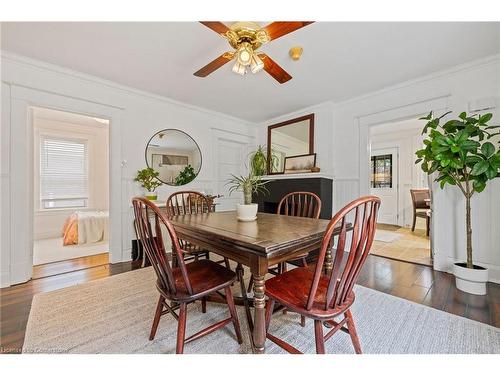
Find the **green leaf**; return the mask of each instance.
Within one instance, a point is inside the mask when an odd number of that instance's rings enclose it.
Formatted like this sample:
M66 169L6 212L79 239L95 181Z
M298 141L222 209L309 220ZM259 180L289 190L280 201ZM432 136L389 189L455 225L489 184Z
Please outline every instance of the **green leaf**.
M416 158L415 164L416 164L420 163L423 159L422 158L418 158L417 160Z
M482 192L485 188L486 187L486 183L482 181L478 180L474 180L473 182L473 186L474 190L478 192Z
M491 157L495 152L495 146L490 142L486 142L481 146L481 150L484 156L487 158Z
M464 120L468 117L467 116L466 112L463 112L459 114L459 118L463 120Z
M443 168L449 165L451 161L450 159L444 159L442 160L441 160L440 164Z
M461 150L459 146L454 145L453 144L450 148L453 153L457 153Z
M479 122L480 124L484 124L490 120L491 120L492 116L492 113L489 113L485 114L479 117Z
M485 173L488 179L491 179L489 180L496 178L497 174L497 169L490 166L486 171Z
M476 176L477 176L483 173L489 168L489 164L486 160L482 160L473 166L471 173L471 175Z
M480 145L480 143L476 141L471 140L467 140L462 143L461 147L466 150L476 150Z

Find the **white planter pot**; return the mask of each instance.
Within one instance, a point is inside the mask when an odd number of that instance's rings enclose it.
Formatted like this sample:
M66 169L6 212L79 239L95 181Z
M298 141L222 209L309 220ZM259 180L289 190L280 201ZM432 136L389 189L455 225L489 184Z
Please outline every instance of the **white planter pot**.
M258 205L254 203L248 205L242 204L237 204L237 219L240 221L253 221L257 219L257 215Z
M468 293L479 295L486 295L486 283L488 280L488 269L475 265L473 270L466 267L465 263L455 263L453 266L453 272L455 276L456 280L456 286L458 289Z

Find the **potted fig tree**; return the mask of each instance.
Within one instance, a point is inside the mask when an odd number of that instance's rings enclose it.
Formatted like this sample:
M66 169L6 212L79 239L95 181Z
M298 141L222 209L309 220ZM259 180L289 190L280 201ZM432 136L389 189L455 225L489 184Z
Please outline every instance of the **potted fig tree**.
M471 211L471 198L484 190L488 182L500 176L500 151L493 143L498 143L498 139L491 139L500 135L499 126L491 126L487 123L493 118L491 113L480 115L468 115L464 112L460 113L457 119L451 119L443 124L439 123L449 112L437 118L431 113L427 116L420 119L428 120L421 134L428 134L424 142L424 147L416 152L417 157L416 164L421 163L421 169L429 175L437 173L436 180L442 189L448 184L457 187L465 197L466 261L455 263L453 267L457 288L469 293L482 295L486 294L486 283L488 279L488 270L473 263Z
M160 173L149 167L138 171L134 181L140 182L142 187L146 190L145 193L145 197L150 200L156 200L157 198L156 188L162 185L162 182L158 178Z
M262 180L261 176L257 176L250 173L248 176L236 176L232 174L230 179L228 180L227 185L229 185L229 195L236 191L242 191L244 196L244 204L237 204L237 219L241 221L253 221L257 219L257 214L258 206L256 203L252 203L252 194L260 192L267 193L269 192L265 186L269 181Z

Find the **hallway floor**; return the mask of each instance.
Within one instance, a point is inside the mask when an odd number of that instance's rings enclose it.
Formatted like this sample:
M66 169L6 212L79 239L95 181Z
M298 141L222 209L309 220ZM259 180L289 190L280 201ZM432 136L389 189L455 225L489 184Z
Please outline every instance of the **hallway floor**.
M432 260L430 256L430 242L429 237L426 236L425 229L416 228L413 233L410 229L397 226L382 224L377 224L377 229L381 229L385 231L391 231L400 235L399 237L392 242L384 242L375 240L372 245L371 254L380 256L392 259L405 261L428 266L432 265Z

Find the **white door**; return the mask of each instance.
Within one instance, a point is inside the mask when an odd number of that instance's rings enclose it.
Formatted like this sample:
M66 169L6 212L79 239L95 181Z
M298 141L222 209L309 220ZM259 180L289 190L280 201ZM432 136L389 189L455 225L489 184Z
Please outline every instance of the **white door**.
M238 176L244 175L248 172L247 167L252 138L247 136L216 130L214 138L214 150L216 170L216 188L215 195L219 194L223 196L217 200L218 204L217 211L221 211L236 210L236 203L243 203L243 194L240 192L233 192L230 196L227 182L231 174Z
M372 150L371 157L371 179L370 183L371 189L371 194L377 196L381 199L381 204L378 216L378 222L386 224L398 225L398 164L398 147L393 148L388 148Z

